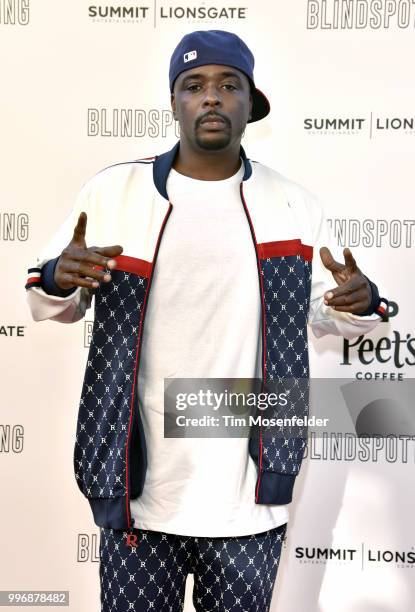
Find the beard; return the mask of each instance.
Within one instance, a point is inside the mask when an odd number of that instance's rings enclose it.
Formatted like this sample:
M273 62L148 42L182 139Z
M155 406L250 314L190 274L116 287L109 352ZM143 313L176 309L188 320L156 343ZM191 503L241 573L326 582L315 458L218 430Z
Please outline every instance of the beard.
M229 144L231 140L231 132L216 132L214 138L211 137L205 138L196 133L196 144L202 149L206 151L219 151L226 148Z

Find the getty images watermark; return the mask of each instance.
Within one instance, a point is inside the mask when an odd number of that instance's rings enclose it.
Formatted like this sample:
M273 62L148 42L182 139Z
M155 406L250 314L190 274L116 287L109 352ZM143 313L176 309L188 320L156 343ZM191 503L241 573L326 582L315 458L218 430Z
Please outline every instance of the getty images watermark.
M241 378L235 379L212 378L204 379L175 378L165 380L164 407L164 421L165 437L254 437L261 429L262 435L267 434L284 436L288 434L292 437L302 437L310 425L328 427L328 419L321 419L308 415L308 392L309 384L306 379L293 379L271 384L263 385L260 379Z
M401 381L362 381L354 379L316 379L290 378L262 383L261 379L241 378L165 378L164 383L164 437L249 437L266 436L290 438L304 438L313 435L317 437L333 433L347 433L363 437L396 435L415 437L415 412L412 399L415 391L414 378Z

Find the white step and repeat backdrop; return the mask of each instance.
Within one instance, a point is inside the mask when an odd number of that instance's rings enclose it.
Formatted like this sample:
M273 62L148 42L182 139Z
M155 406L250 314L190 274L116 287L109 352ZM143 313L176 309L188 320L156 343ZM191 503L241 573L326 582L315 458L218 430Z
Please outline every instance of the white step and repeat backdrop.
M113 163L154 155L170 148L179 137L169 108L168 65L172 50L184 34L195 29L229 29L244 38L256 56L256 83L269 97L273 111L265 120L247 127L243 142L249 156L271 166L318 194L342 244L349 244L361 268L392 301L390 321L366 337L348 342L333 336L311 341L312 376L351 378L376 376L412 378L415 359L413 256L414 251L415 87L412 65L415 54L415 2L408 0L237 0L227 1L145 0L0 0L1 110L0 252L4 272L0 320L1 382L0 455L2 500L0 524L1 542L0 589L70 590L70 611L99 610L98 535L88 504L76 486L72 464L77 411L91 328L91 310L84 321L71 325L32 321L25 299L26 269L34 264L36 255L68 213L82 184L100 169ZM411 612L415 606L414 441L395 434L364 447L359 439L341 440L335 454L327 441L312 441L296 485L288 532L272 604L272 612ZM188 577L186 610L191 611L192 576ZM335 410L348 409L336 402Z

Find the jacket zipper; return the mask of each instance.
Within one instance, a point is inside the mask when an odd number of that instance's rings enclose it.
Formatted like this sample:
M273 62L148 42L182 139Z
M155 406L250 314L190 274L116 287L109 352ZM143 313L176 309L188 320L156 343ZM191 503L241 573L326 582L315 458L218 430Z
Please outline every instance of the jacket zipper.
M136 391L136 381L141 351L142 339L142 333L146 311L147 303L160 244L164 229L173 207L169 201L169 207L161 226L156 245L152 266L143 303L143 310L139 326L137 341L136 355L133 379L133 384L130 408L130 413L128 431L126 445L126 505L127 531L126 544L129 546L137 546L137 537L133 533L133 527L131 524L130 497L129 476L129 453L131 429L134 403L134 395ZM137 408L138 410L138 401Z
M261 303L261 318L262 340L262 379L261 392L263 391L266 379L266 340L265 317L265 301L263 284L263 280L259 256L258 246L253 225L243 193L243 182L240 183L240 192L241 198L248 221L254 245L256 255ZM263 451L262 428L262 423L260 423L259 440L259 472L255 492L255 502L258 503L259 497L259 489L262 473L262 459Z

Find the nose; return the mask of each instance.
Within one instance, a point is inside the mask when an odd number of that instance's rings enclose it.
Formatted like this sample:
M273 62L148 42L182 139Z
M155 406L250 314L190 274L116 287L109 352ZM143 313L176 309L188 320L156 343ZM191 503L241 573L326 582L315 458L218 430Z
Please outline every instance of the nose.
M220 106L222 102L221 93L214 83L206 86L206 93L202 104L204 108L211 107L215 107Z

